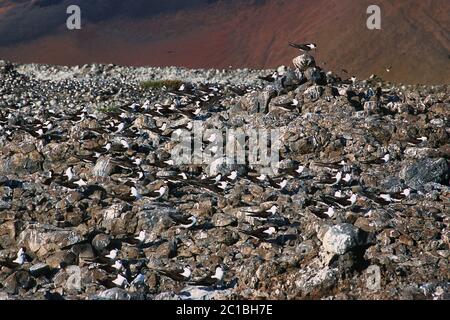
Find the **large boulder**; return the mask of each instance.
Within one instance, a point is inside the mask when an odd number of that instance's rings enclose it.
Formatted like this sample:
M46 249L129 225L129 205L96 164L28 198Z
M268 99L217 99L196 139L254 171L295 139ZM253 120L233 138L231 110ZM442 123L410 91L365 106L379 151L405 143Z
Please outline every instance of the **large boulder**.
M16 153L11 156L6 157L0 160L0 174L9 174L12 172L19 175L26 174L31 174L40 171L42 167L43 160L44 160L40 153L36 150L32 150L31 152L25 153Z
M352 225L347 223L342 223L344 224L335 225L329 228L325 233L322 240L323 247L324 251L335 254L341 255L345 253L354 248L364 244L365 242L364 232L356 227Z
M295 67L299 69L300 71L304 71L308 69L308 68L315 67L316 65L316 63L314 57L308 54L303 54L293 59L293 63Z
M245 95L240 99L239 105L241 110L246 110L250 114L263 113L267 113L269 103L273 97L277 96L277 89L273 86L267 86L263 91L259 92L252 92Z
M423 185L427 183L432 182L444 184L448 185L450 176L450 169L449 164L447 160L442 158L438 159L424 158L413 163L403 168L400 173L400 177L405 180L406 185L412 188L417 189L422 189Z
M49 225L35 224L37 225L30 225L23 231L19 234L18 241L19 244L28 248L39 257L45 256L46 254L74 244L83 240L83 238L75 229L69 228L60 228Z

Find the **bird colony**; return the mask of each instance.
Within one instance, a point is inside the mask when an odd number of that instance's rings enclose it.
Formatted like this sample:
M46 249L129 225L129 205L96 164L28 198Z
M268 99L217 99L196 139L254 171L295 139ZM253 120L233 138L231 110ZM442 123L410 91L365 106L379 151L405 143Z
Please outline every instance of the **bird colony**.
M290 45L303 52L293 62L294 66L265 71L239 70L198 70L194 72L178 69L130 68L111 65L89 65L77 67L22 65L0 62L0 299L383 299L449 299L450 145L450 86L405 86L388 83L374 75L364 81L320 69L313 56L314 45ZM280 133L279 160L276 173L262 172L257 165L221 161L176 165L171 153L175 145L172 137L175 132L188 132L195 121L219 133L229 129L277 129ZM176 88L161 81L161 75L174 79L184 74ZM201 139L202 149L208 149L215 139L206 135ZM162 85L141 86L142 76Z

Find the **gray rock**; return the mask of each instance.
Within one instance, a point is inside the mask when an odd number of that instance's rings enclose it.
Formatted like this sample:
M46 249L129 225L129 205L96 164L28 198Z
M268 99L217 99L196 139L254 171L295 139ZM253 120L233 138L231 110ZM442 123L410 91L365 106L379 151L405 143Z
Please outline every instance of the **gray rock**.
M131 300L131 296L126 290L119 288L113 288L101 292L101 293L94 297L92 298L95 300Z
M59 268L62 264L62 266L66 266L71 265L75 263L77 258L75 254L71 252L67 251L57 251L46 258L45 262L52 268Z
M237 221L235 217L222 213L218 213L213 216L212 221L215 227L224 227L235 224Z
M154 300L161 301L167 301L178 300L182 300L182 298L178 295L173 292L162 292L160 293L154 297Z
M69 291L76 292L78 292L82 290L82 279L81 268L77 266L70 266L65 269L65 270L68 276L68 277L64 285L64 288Z
M163 232L173 225L173 221L170 217L170 213L177 214L178 212L176 209L170 206L163 206L158 204L152 203L148 203L144 208L144 210L138 213L138 223L137 230L146 230L147 241L155 241L160 235Z
M92 171L92 175L100 177L107 177L111 174L114 169L114 166L111 162L109 157L100 157L97 161L95 166L93 167Z
M183 300L216 300L225 299L227 295L231 294L230 290L215 290L210 287L202 287L190 286L185 288L179 293L179 297Z
M39 277L43 275L47 275L50 271L50 267L47 264L43 263L38 263L34 265L29 269L31 275L34 277Z
M89 244L75 244L71 249L70 251L77 255L79 259L93 259L95 256L91 245Z
M42 225L39 224L35 225L31 225L25 230L20 233L18 243L22 246L26 247L40 256L57 250L63 247L67 247L83 240L83 237L77 233L76 229L64 228L66 229L59 228L49 225Z
M18 290L22 289L27 290L31 289L35 284L35 283L34 279L30 276L29 272L24 270L19 270L11 275L4 281L3 286L5 291L10 294L17 294Z
M245 110L250 114L267 113L269 103L271 99L277 95L277 91L275 87L271 86L267 86L263 91L259 92L255 92L249 93L242 97L239 104L243 107L241 108Z
M322 72L321 72L316 68L308 68L304 73L307 80L312 82L316 84L323 84L324 80L326 82L325 76L324 76Z
M11 209L12 204L11 201L7 201L3 200L0 199L0 211Z
M236 164L234 164L232 159L226 157L222 157L214 160L207 166L206 170L209 174L209 176L213 177L218 175L219 174L225 175L230 173L230 172L236 168Z
M318 270L310 269L306 270L299 274L295 283L296 287L300 289L301 295L306 296L310 294L315 291L328 291L333 288L337 284L338 278L338 271L334 268L325 267L325 268Z
M304 94L305 98L311 101L316 101L320 98L323 93L323 88L319 86L311 86L313 87L309 87L306 91L305 89Z
M315 61L314 57L308 54L303 54L293 59L293 63L295 67L302 71L304 71L311 67L315 67L316 64Z
M0 174L8 174L11 172L18 174L31 174L40 171L41 169L43 158L37 150L34 150L26 154L20 153L13 154L12 156L6 158L0 159Z
M289 70L285 72L284 76L279 80L282 88L288 90L286 91L291 91L303 83L306 82L306 79L302 72L298 71L300 70L295 70L289 69Z
M448 180L450 177L450 169L449 164L446 159L434 159L426 158L421 160L417 161L410 165L403 168L400 173L400 177L405 180L405 183L410 187L416 189L422 189L424 184L431 182L446 184L448 184Z
M24 246L34 263L0 268L0 298L25 299L49 298L49 291L66 299L303 299L393 299L414 297L445 300L449 251L448 216L448 158L450 154L449 105L450 86L397 86L375 77L352 84L315 66L314 58L306 54L296 59L297 69L284 68L272 84L257 80L257 76L273 74L274 70L190 70L179 68L136 68L100 65L77 67L0 64L0 95L0 192L0 263L16 259L19 246ZM231 129L280 129L280 167L271 179L255 179L262 173L273 174L258 165L240 165L209 162L197 165L164 165L176 143L170 138L172 130L200 120L206 129L225 131ZM182 288L182 284L163 275L161 269L173 270L188 265L193 269L192 279L199 279L213 272L217 264L226 265L225 290L197 287ZM104 291L111 261L100 259L114 247L119 249L118 259L127 259L130 280L141 274L145 284ZM353 209L336 206L332 218L319 214L320 200L335 204L336 200L322 196L350 197L350 190L359 196ZM400 201L382 203L369 196L404 191L406 182L423 188ZM223 190L208 187L200 180L206 176L227 175L237 169L238 177ZM381 290L369 290L362 270L368 262L380 266ZM182 79L183 88L144 88L142 80ZM246 236L240 229L255 230L270 225L279 226L278 233L264 240ZM278 211L267 220L251 218L244 211L267 209L276 204ZM199 228L182 229L173 215L197 217ZM51 136L39 137L31 131L47 121L52 123ZM81 179L88 185L68 188L66 170L73 166L74 180ZM148 193L165 184L170 188L163 198L156 200ZM328 183L338 171L350 174L350 182ZM292 102L295 97L299 105L290 112L276 105ZM137 199L128 196L133 183L144 197ZM372 161L390 153L390 161L381 165ZM115 143L109 152L103 147L109 142ZM117 130L120 121L127 123L123 130ZM134 238L145 231L142 243ZM288 180L283 188L279 184L285 176ZM158 106L174 106L164 112ZM96 115L80 119L80 113ZM163 133L158 130L165 122L167 126ZM188 179L181 179L180 172L187 173ZM365 104L373 99L376 105Z
M362 243L361 239L360 230L356 227L350 224L345 223L343 224L335 225L329 228L325 233L322 240L323 248L326 252L334 253L340 255L341 255Z
M403 185L398 177L389 177L382 181L381 186L382 190L384 190L384 192L391 193L402 192L403 190Z
M0 225L0 246L4 247L5 248L10 247L14 244L16 235L16 230L18 223L14 221L7 221L1 224ZM0 202L0 212L1 210L1 200Z
M92 244L94 248L98 251L101 251L105 249L110 243L110 236L105 234L97 234L92 241Z

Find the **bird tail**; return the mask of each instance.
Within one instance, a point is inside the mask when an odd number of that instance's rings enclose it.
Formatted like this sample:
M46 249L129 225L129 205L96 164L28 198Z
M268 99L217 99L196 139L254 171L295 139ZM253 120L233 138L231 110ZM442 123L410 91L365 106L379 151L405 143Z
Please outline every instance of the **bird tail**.
M299 45L295 44L296 43L289 42L289 45L292 47L299 49L301 49Z

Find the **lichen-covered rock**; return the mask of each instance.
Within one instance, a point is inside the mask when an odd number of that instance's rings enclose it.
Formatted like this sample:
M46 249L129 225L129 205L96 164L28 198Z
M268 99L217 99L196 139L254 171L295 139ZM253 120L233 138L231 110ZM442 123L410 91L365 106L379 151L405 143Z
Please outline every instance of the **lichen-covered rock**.
M350 224L340 224L331 227L326 231L322 239L323 249L328 252L337 254L341 255L350 250L360 245L362 245L364 240L361 233L363 233L359 229Z
M449 162L445 158L437 159L425 158L403 168L400 173L400 177L404 179L406 184L410 187L417 189L422 189L425 184L431 182L441 183L448 185L450 182L450 166Z
M309 68L315 67L316 63L314 58L312 55L308 54L303 54L293 59L293 63L295 67L299 69L300 71L304 71L308 69Z
M76 243L82 241L83 237L75 230L65 229L55 227L48 225L41 225L29 225L27 229L21 232L18 237L18 242L20 245L28 248L37 255L41 257L47 254Z
M98 300L131 300L131 296L126 290L119 288L111 288L113 289L108 289L99 293L98 295L93 298L93 299Z
M268 108L269 103L272 98L276 96L277 92L274 86L267 86L263 91L259 92L252 92L247 94L240 99L240 104L243 110L246 110L248 114L266 113Z
M6 158L0 159L0 174L8 174L12 172L19 174L31 174L40 171L42 167L42 163L43 159L41 155L36 149L26 154L20 153L16 153Z
M110 175L113 171L115 166L111 163L111 159L108 157L100 157L97 161L95 165L92 170L92 175L100 177L106 177Z

